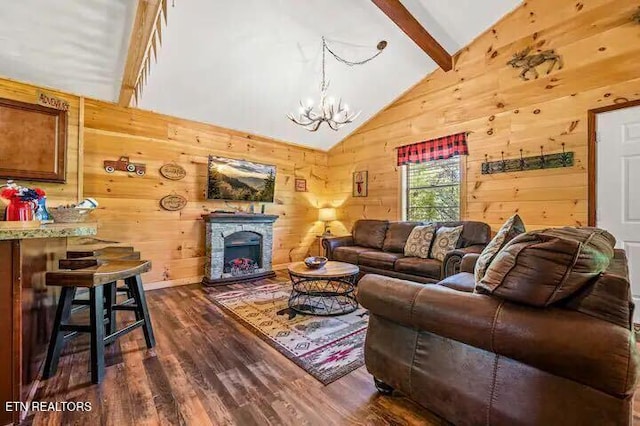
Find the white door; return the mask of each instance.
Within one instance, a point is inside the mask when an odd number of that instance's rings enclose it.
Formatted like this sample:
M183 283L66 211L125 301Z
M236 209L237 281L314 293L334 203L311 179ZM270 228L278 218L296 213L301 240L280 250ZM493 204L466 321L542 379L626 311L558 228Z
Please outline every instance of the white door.
M596 210L597 226L610 232L617 238L617 247L626 250L629 263L632 292L636 306L634 322L640 322L640 106L611 111L597 115L597 205Z

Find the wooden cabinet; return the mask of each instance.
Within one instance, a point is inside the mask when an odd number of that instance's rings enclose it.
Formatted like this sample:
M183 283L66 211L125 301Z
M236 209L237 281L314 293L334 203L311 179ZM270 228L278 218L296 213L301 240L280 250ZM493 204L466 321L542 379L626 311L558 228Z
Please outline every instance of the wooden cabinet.
M67 114L68 112L33 104L5 99L0 99L0 159L0 178L64 183L66 179Z

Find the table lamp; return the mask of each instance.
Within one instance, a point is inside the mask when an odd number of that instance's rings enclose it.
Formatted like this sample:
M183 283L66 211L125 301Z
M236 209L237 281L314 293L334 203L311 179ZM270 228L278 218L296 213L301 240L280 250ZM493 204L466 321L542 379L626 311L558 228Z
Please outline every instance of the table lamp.
M337 220L336 209L330 207L328 208L323 208L319 209L319 220L325 223L325 226L323 236L332 236L331 232L329 228L329 222Z

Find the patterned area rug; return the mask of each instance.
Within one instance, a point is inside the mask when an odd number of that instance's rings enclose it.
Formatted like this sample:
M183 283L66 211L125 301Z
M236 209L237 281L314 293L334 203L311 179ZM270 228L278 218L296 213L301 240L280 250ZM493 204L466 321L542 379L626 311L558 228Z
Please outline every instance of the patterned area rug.
M276 349L325 385L330 383L358 368L364 364L363 346L368 322L368 312L361 307L349 314L332 317L311 316L296 314L288 309L287 303L291 289L291 283L279 283L266 285L243 290L226 292L212 297L213 302L239 321Z

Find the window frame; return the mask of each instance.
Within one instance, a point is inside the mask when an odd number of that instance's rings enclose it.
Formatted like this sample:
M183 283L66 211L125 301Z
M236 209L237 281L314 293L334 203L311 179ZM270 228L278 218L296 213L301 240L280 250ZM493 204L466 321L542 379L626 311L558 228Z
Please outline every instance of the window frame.
M457 220L462 221L466 216L466 178L467 156L458 156L459 174L459 179L458 183L459 189L459 216ZM401 166L400 180L401 188L400 204L401 212L401 220L408 221L409 195L410 190L408 181L409 175L409 166L412 164L409 164ZM454 186L452 185L441 185L444 186ZM430 188L434 188L432 187L425 187L425 189ZM439 162L443 160L435 160Z

